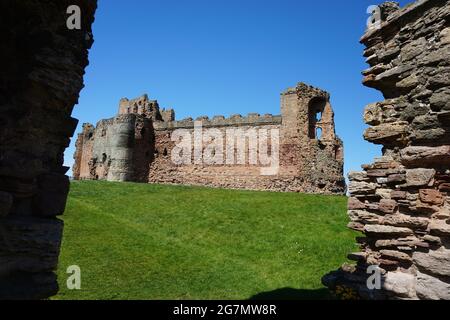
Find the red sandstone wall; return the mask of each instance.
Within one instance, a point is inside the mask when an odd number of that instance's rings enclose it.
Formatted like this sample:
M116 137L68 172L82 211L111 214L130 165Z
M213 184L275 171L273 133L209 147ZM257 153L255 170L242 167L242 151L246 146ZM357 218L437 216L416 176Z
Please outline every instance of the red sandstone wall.
M229 165L225 164L209 165L194 165L193 156L191 165L178 165L174 164L171 158L172 151L175 144L171 139L173 130L163 130L155 132L155 159L150 168L149 182L154 183L167 183L197 185L204 185L228 188L263 190L294 191L300 191L294 183L290 188L287 181L293 182L297 172L291 168L287 167L281 167L278 175L274 176L261 176L261 164L257 165L249 164L249 149L247 146L245 156L246 164L242 164ZM264 129L269 130L276 129L280 130L280 125L266 125L262 126L250 126L234 127L237 129L241 129L245 131L251 129ZM226 158L226 146L228 142L225 131L231 127L219 127L218 129L222 132L224 138L223 147L224 162ZM268 149L271 150L272 146L269 139L268 144ZM192 136L193 129L188 130ZM237 150L235 150L235 160L237 157Z

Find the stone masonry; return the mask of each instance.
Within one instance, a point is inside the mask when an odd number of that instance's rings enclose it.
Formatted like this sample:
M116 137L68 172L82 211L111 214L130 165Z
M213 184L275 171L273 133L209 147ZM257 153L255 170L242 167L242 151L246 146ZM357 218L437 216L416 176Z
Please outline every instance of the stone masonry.
M363 251L349 255L349 259L357 261L355 266L345 265L339 270L324 277L322 282L333 290L343 287L355 290L361 298L370 299L450 299L450 1L436 0L421 0L400 9L397 3L390 2L380 5L384 19L380 29L369 29L360 41L367 47L364 53L370 68L363 72L365 85L381 91L387 100L366 106L364 121L371 126L364 134L366 140L383 146L383 156L368 165L363 166L364 171L350 173L348 212L351 220L349 227L364 234L356 240ZM367 268L372 265L379 266L381 273L381 290L369 290L366 283L368 277Z
M334 121L334 114L329 101L330 97L328 92L300 83L295 87L287 90L281 94L281 115L276 116L270 115L249 114L248 116L234 115L229 118L218 116L211 119L207 117L200 117L195 121L191 118L175 121L175 110L160 110L157 100L149 100L147 95L132 100L121 99L119 103L119 114L115 118L100 121L95 128L92 124L84 124L82 132L78 136L74 158L73 174L75 179L87 179L115 181L129 181L172 184L201 185L224 188L341 194L345 192L345 182L343 176L343 144L335 134ZM173 132L177 129L183 129L193 133L195 122L200 120L203 128L214 128L225 136L228 129L235 128L246 130L279 129L280 135L279 143L280 169L276 175L261 175L259 166L254 164L221 164L209 165L196 163L179 165L173 162L171 156L175 143L172 139ZM224 149L228 142L224 141ZM271 150L271 142L267 148ZM250 157L247 151L246 158Z
M63 166L63 154L79 121L70 117L83 85L84 70L88 63L88 50L93 42L91 31L96 5L96 0L51 0L43 1L21 0L1 0L0 5L2 39L0 83L0 299L43 299L55 294L59 288L54 271L57 265L64 223L55 217L64 212L69 186L69 179L65 174L69 168ZM78 5L81 10L81 30L69 30L66 25L67 9L71 5Z

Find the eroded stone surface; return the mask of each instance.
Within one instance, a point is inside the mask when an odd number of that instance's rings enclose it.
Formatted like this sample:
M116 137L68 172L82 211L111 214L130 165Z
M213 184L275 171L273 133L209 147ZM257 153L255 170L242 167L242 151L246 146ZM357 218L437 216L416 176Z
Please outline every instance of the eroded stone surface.
M70 117L83 85L84 68L88 65L88 50L92 44L91 26L96 8L96 0L74 0L30 1L2 0L0 4L1 21L8 28L2 35L2 49L0 53L2 64L0 77L0 299L37 299L46 298L56 293L58 289L55 272L57 266L63 223L55 217L63 213L69 188L68 178L65 174L69 168L63 166L63 154L79 121ZM81 30L69 30L66 25L67 9L71 5L78 5L82 11Z
M416 280L413 275L401 272L388 272L384 278L382 285L383 289L396 295L403 298L416 298Z
M434 251L430 250L429 252L414 252L413 257L414 262L418 266L420 270L424 271L429 274L434 274L436 275L450 277L450 251L443 247L438 250Z
M450 235L450 116L449 112L450 90L450 49L448 21L450 14L450 1L420 0L400 9L384 11L384 6L380 6L384 17L381 28L368 30L360 41L366 46L365 55L370 68L363 72L365 85L381 90L386 100L368 105L364 113L364 121L372 126L365 131L365 139L383 145L383 156L369 165L363 165L364 172L349 175L350 185L349 216L352 221L349 228L366 233L358 242L363 251L359 254L353 254L357 263L352 269L342 269L325 277L323 282L332 289L338 284L352 288L358 292L362 298L375 299L450 299L449 251ZM368 276L366 272L368 265L378 265L385 274L382 291L370 290L364 284Z
M450 300L450 284L439 279L435 277L422 273L418 271L417 274L417 285L416 287L417 295L420 299L433 300Z

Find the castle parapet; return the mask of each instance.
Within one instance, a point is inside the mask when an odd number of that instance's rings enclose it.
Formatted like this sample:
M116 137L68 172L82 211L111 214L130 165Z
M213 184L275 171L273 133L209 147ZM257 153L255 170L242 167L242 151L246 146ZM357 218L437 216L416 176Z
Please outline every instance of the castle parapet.
M201 121L203 127L230 127L249 126L278 125L283 121L281 115L275 115L267 114L262 116L256 113L251 113L246 116L238 115L233 115L228 118L222 115L214 116L211 120L209 117L203 116L199 117L195 120L191 118L187 118L182 120L165 122L163 121L155 121L153 125L155 130L164 130L185 129L194 128L195 122L197 121Z

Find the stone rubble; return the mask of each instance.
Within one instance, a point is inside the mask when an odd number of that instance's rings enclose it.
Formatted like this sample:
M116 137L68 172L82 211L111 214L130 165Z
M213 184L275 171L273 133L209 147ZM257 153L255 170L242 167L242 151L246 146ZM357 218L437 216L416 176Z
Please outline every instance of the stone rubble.
M362 252L350 254L348 258L357 262L355 266L346 266L323 277L322 282L332 290L340 286L351 288L363 299L450 299L450 76L450 1L421 0L402 8L392 2L380 6L385 17L380 29L369 29L360 41L367 47L364 53L370 68L364 72L364 85L380 90L387 100L366 106L363 119L370 126L364 134L365 139L373 143L383 145L383 156L377 159L371 165L363 165L363 171L349 173L349 228L362 232L364 236L357 239ZM380 266L382 289L369 291L367 284L368 276L367 270L370 265Z

